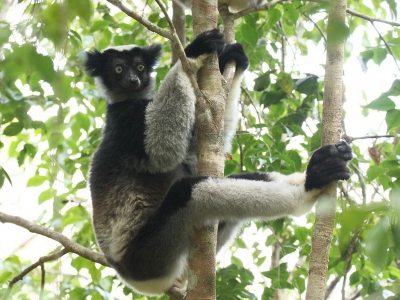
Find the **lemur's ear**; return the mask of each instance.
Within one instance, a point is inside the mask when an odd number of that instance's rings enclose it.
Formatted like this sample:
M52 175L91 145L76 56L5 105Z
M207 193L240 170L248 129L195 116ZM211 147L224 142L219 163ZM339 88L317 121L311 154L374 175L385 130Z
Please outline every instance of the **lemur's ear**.
M153 44L151 45L143 48L143 58L145 62L145 64L151 68L152 69L154 69L158 63L159 59L161 55L161 51L162 47L161 44Z
M94 51L85 51L82 56L83 64L85 70L89 76L94 77L99 76L104 68L105 62L106 62L104 54L100 52L96 49L92 50Z

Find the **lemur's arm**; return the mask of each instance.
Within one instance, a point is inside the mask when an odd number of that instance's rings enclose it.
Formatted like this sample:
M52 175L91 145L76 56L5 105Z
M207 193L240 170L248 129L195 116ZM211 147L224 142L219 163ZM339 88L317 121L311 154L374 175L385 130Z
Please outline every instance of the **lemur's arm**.
M183 69L180 60L169 72L160 87L152 102L148 106L146 110L145 131L145 150L149 157L149 172L164 172L172 170L185 159L193 132L193 125L195 120L194 109L196 99L193 88L189 79ZM185 51L194 72L201 68L207 55L216 51L219 52L223 49L225 42L223 35L216 29L201 34L190 44L186 47Z

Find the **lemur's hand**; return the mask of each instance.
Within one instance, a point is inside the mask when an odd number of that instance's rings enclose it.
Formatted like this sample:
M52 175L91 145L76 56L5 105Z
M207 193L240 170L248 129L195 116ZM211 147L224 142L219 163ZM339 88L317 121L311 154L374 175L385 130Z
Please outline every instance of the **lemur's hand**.
M237 43L233 44L228 44L219 56L219 64L220 72L223 73L225 66L230 60L234 60L236 63L236 69L246 70L249 64L249 61L247 56L246 55L242 45L240 43Z
M197 36L195 40L188 45L185 49L186 56L190 58L195 58L201 55L206 54L210 54L214 52L221 53L225 46L225 39L223 34L217 29L211 29L213 30L206 31Z
M350 178L350 171L346 164L353 158L351 147L344 141L340 141L334 145L329 145L322 147L314 152L307 167L305 187L307 191L314 189L319 189L334 181L341 180L346 180Z

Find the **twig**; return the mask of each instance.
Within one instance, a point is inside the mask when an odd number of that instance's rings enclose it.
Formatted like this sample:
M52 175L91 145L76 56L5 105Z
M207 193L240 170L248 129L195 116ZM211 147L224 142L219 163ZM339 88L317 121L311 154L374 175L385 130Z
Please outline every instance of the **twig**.
M325 35L324 33L318 24L313 21L312 18L310 18L307 14L303 13L303 16L307 18L309 21L313 23L313 24L317 29L320 33L325 42L326 45L327 40Z
M360 229L358 229L354 235L351 241L348 249L346 263L345 270L343 278L342 292L341 290L342 296L342 300L345 300L345 290L347 275L349 271L353 253L357 243L360 232Z
M348 8L347 7L346 12L349 14L366 20L372 22L378 22L387 24L393 26L400 26L400 23L384 20L366 15Z
M17 225L26 229L31 232L39 234L45 236L58 242L63 245L68 252L72 252L81 256L87 259L105 266L110 266L106 259L104 255L98 252L93 251L78 244L74 242L62 234L45 227L41 226L17 216L10 215L0 212L0 222L5 223L11 223Z
M339 281L340 281L338 276L335 276L335 277L331 283L329 285L326 290L324 298L325 300L328 299L331 293L334 289Z
M44 293L45 277L45 272L44 263L42 263L40 264L41 270L41 286L39 299L42 300L43 298Z
M14 284L19 281L23 279L26 275L36 268L36 267L41 266L46 262L56 260L70 251L65 248L62 250L51 255L40 257L38 261L30 266L24 270L17 276L12 279L9 283L8 289L7 290L2 299L2 300L6 300L11 292ZM41 295L43 291L42 289L44 285L43 279L44 275L43 274L44 272L42 271L42 278Z
M384 20L366 15L354 10L347 8L346 7L346 12L347 14L361 18L371 22L378 22L387 24L393 26L400 26L400 23L391 21ZM330 1L328 0L307 0L308 2L323 3L327 3Z
M148 29L151 31L156 33L166 38L171 40L173 35L169 32L157 26L145 19L141 16L128 8L123 4L121 0L108 0L106 1L117 7L123 12L143 25Z
M372 138L370 139L385 138L394 138L394 135L373 135L369 136L353 137L345 135L342 137L347 141L345 142L351 143L355 140L362 139L367 139Z
M373 26L375 30L378 34L380 38L384 43L387 49L391 55L394 60L396 65L400 72L400 68L398 64L397 60L394 55L391 48L385 39L378 30L375 25L373 21L370 21L371 25Z
M267 3L261 6L257 7L253 7L242 10L238 12L233 15L234 19L237 19L251 13L264 10L268 10L271 7L284 2L291 2L291 0L276 0Z
M247 88L242 87L243 92L244 91L248 98L250 102L253 106L256 112L259 123L261 123L261 118L256 106L250 94L250 93Z
M362 192L363 205L366 205L367 198L366 193L366 187L365 183L364 176L362 173L362 172L354 163L350 163L350 164L353 169L353 170L357 175L358 176L360 185Z

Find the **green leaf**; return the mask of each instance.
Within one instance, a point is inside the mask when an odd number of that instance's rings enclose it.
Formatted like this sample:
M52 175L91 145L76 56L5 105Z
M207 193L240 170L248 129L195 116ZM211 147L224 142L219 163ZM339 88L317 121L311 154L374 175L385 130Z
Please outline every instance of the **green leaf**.
M49 180L49 177L47 176L34 176L29 179L27 183L27 187L36 187L41 185L48 180Z
M389 98L387 97L383 97L385 98L379 98L375 100L374 100L364 107L367 108L372 109L380 111L386 111L394 109L396 106L394 102Z
M282 72L278 76L277 83L280 88L288 95L290 95L294 86L294 82L290 74Z
M0 26L0 46L7 42L12 33L11 28L10 30L10 25L6 23L2 23L1 21Z
M262 91L266 89L270 85L271 81L270 76L271 72L269 71L264 73L257 78L255 80L254 90L257 91Z
M285 3L283 4L284 12L284 16L294 24L296 24L297 21L299 17L299 10L296 6L295 8L295 4L289 3Z
M55 197L57 191L52 188L51 188L44 191L39 195L38 200L38 204L41 204L48 200L49 200Z
M89 31L92 33L96 31L100 30L108 26L109 26L110 22L103 20L98 20L94 22L93 22L90 27Z
M88 132L90 125L90 121L89 117L81 112L78 112L75 116L76 120L79 125L79 127Z
M65 5L56 2L48 6L42 13L43 27L43 32L44 36L51 40L56 46L61 45L67 36L68 30L66 14L67 11Z
M317 81L318 77L314 75L308 75L307 77L300 79L296 80L295 83L295 90L296 90L301 93L308 95L310 95L314 94L318 92L318 83Z
M389 226L390 222L387 218L383 218L374 226L371 229L367 235L365 240L366 244L365 249L366 253L374 265L380 270L386 263L388 257L389 237L389 231L390 227Z
M399 96L400 94L400 79L395 79L397 80L394 80L390 88L385 94L392 96Z
M286 93L284 91L280 90L276 91L267 91L263 92L260 98L260 104L265 105L263 106L268 107L274 104L275 104L279 103L281 99L283 99L286 95Z
M246 23L243 23L241 27L241 32L244 39L246 41L254 48L256 46L258 39L258 37L257 30L253 27Z
M9 136L14 136L21 132L23 128L23 127L22 123L18 122L19 123L12 123L5 128L3 132L4 135Z
M68 5L69 15L73 17L78 16L87 22L89 22L91 17L93 8L92 7L92 2L88 0L69 0L67 1Z
M368 179L370 182L375 179L380 175L384 173L385 171L386 170L378 166L373 165L369 167L367 171L367 175Z
M268 10L268 17L269 15L268 24L271 29L280 19L282 15L281 11L277 9L273 8L272 8Z
M400 110L396 110L394 109L387 111L387 113L385 119L387 126L387 127L388 132L391 128L398 127L400 126Z

